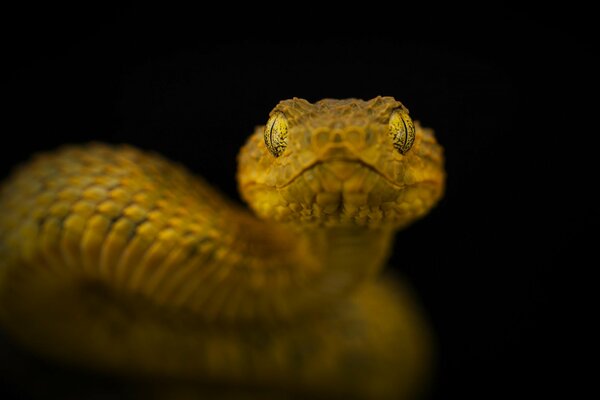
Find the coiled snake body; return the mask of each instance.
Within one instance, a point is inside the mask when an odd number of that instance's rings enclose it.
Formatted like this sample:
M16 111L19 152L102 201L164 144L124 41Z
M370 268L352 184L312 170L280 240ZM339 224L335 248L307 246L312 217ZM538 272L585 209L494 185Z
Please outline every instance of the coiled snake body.
M315 396L397 397L410 394L426 370L428 346L427 332L406 289L378 275L388 256L394 232L427 213L443 193L444 179L442 152L431 131L413 123L403 105L391 97L380 97L370 100L322 100L313 104L299 98L280 102L272 112L266 126L256 128L239 154L238 180L241 193L258 218L225 199L205 182L163 158L125 146L91 145L67 148L39 156L16 171L0 191L0 322L18 341L40 353L67 362L120 373L175 377L247 388L266 388Z

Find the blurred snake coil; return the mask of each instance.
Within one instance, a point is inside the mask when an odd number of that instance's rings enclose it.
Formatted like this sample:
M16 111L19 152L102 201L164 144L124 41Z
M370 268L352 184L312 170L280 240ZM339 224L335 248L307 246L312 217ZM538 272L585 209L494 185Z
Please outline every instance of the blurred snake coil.
M237 388L240 393L277 393L308 398L411 398L425 382L430 370L431 346L429 331L418 306L406 286L381 271L390 254L395 232L428 213L444 193L443 149L436 142L433 131L413 122L403 104L391 97L377 97L368 101L326 99L313 103L297 98L282 101L272 110L266 125L257 127L238 154L238 188L253 213L228 200L200 178L160 156L125 145L91 144L65 147L36 157L16 169L0 189L0 324L21 345L38 354L65 364L130 376L159 377L195 382L211 387ZM399 245L398 252L412 251Z

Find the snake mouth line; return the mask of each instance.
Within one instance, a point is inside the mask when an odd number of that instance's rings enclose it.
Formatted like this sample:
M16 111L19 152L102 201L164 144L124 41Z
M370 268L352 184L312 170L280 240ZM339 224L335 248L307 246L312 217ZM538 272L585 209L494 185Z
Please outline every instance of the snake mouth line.
M284 184L276 187L276 188L280 189L288 187L292 184L301 176L306 172L320 165L325 164L330 162L339 161L351 163L355 164L372 172L384 179L389 184L395 187L400 188L404 186L394 181L371 165L359 159L347 158L333 158L325 161L321 160L314 162L300 170L297 174Z

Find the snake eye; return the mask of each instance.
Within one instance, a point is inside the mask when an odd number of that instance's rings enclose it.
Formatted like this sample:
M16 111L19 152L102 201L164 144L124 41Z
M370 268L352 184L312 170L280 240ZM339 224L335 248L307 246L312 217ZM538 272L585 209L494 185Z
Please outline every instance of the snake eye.
M413 144L415 139L415 128L413 123L407 112L398 108L392 112L389 121L389 133L392 138L394 147L402 154L404 154L409 151Z
M281 112L275 112L269 119L265 127L264 134L264 138L265 144L269 151L276 157L280 156L284 151L287 145L288 123L285 115Z

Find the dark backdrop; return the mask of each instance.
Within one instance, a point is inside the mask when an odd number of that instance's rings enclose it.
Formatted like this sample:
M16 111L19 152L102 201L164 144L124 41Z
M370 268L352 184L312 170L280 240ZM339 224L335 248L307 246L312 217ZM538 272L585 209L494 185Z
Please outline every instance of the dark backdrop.
M582 122L593 114L591 102L581 101L583 92L592 92L593 63L590 19L585 13L511 8L497 4L484 8L365 9L346 16L341 8L324 14L316 5L282 10L275 8L252 17L233 4L221 12L141 6L122 10L60 6L15 10L4 47L5 117L0 154L0 176L7 176L11 167L38 151L51 149L63 144L96 141L127 143L158 151L187 166L236 199L235 155L255 125L266 122L268 112L279 100L295 96L314 101L326 97L339 98L390 95L402 100L415 118L434 128L447 156L448 188L444 200L427 218L397 235L404 250L389 263L413 285L434 327L438 342L438 371L431 398L488 398L510 395L537 395L556 391L565 381L564 372L577 366L566 362L574 344L569 336L578 324L563 299L572 291L577 265L569 244L592 242L585 232L593 212L585 200L589 183L582 172L593 168L592 158L584 157L592 127ZM42 398L60 395L77 380L82 394L87 388L108 397L119 394L119 381L54 366L25 353L4 337L0 340L0 394L35 397L42 392L31 389L28 379L35 379L44 389ZM574 162L578 173L566 172Z

